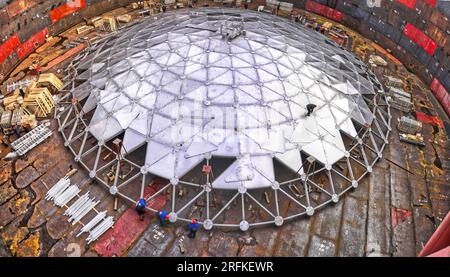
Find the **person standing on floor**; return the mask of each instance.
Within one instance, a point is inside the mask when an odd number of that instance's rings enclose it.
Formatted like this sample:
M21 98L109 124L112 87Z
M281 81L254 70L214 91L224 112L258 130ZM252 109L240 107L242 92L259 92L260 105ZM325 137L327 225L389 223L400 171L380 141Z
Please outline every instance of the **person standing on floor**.
M316 105L312 104L307 104L306 107L307 108L307 112L308 113L305 115L309 117L313 112L316 107Z
M164 210L157 212L157 216L160 222L160 226L163 227L165 224L165 220L166 222L169 218L169 216L165 210Z
M192 219L191 223L188 225L189 231L188 237L191 238L195 238L197 230L198 230L199 226L199 225L196 219Z
M144 219L145 212L146 202L144 198L141 198L137 204L136 206L136 210L139 216L139 218L142 222Z

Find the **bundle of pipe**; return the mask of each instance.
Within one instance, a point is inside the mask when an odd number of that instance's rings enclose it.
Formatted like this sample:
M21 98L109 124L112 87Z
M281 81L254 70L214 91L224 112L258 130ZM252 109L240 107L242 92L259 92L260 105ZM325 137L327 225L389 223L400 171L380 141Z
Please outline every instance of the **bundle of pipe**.
M72 223L72 225L74 225L78 222L89 212L101 201L98 201L94 202L95 198L90 199L89 197L86 202L82 205L80 207L77 211L72 214L68 221Z
M90 233L87 239L86 240L88 244L96 240L104 233L110 228L114 225L113 217L111 216L102 221L102 222L89 232Z
M58 196L54 198L54 202L57 206L62 207L64 206L77 195L80 191L80 189L75 185L70 185L65 191L61 192Z
M71 205L64 213L64 215L70 216L74 214L84 203L88 200L89 192L87 192Z
M76 237L78 237L82 234L86 232L88 232L101 221L106 217L106 211L104 211L99 213L92 219L92 220L83 227L77 235Z
M62 177L46 194L45 199L48 200L52 200L69 187L70 183L70 179L67 177Z

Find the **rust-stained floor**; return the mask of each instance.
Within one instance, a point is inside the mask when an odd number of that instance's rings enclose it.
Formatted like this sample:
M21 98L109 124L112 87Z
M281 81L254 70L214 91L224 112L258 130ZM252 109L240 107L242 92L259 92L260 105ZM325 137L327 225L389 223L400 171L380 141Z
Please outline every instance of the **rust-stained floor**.
M0 161L0 256L87 256L110 255L138 256L416 256L450 209L449 141L445 130L424 123L422 132L427 146L421 147L399 142L396 124L401 112L392 108L393 121L392 132L383 160L376 165L370 177L363 179L357 189L346 194L342 200L317 212L314 216L286 223L281 227L274 226L251 229L246 232L215 229L211 231L199 231L196 239L188 239L185 226L179 223L161 228L155 218L148 214L145 221L137 225L135 233L124 227L121 231L111 230L93 244L87 246L85 236L75 237L82 226L69 224L62 210L43 198L49 187L54 184L72 167L78 168L71 153L63 146L63 141L56 129L56 122L52 120L53 134L51 138L28 153L25 157L14 162ZM117 212L113 208L114 198L105 189L89 179L86 172L80 169L71 179L82 188L81 194L88 190L101 202L97 210L106 210L125 226L138 222L128 204L119 199ZM413 80L413 96L416 111L427 111L437 115L448 125L449 120L425 85L417 77L411 76ZM407 72L401 69L397 71L394 63L386 58L389 66L372 68L381 81L384 75L406 76ZM0 143L0 158L10 151L5 143ZM118 232L123 236L129 232L134 234L121 244ZM184 246L185 254L180 253L180 240ZM64 67L63 63L53 68L54 72Z

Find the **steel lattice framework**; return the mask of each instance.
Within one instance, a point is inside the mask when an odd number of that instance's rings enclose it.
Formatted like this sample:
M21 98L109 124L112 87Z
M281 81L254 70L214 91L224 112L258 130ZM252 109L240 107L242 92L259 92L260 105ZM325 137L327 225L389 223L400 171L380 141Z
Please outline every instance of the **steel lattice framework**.
M169 180L168 184L157 188L146 200L150 202L160 195L169 195L171 207L170 218L172 222L197 217L207 230L215 226L239 227L246 231L250 226L272 223L282 225L284 221L306 214L311 216L315 210L329 203L338 202L341 195L358 185L382 156L390 131L391 114L381 84L370 70L350 53L340 48L325 36L282 18L245 10L206 8L171 12L139 21L98 41L74 60L67 71L65 94L60 102L57 117L61 134L76 160L89 170L90 176L109 188L110 192L136 203L155 175ZM307 116L307 104L317 106L312 114ZM214 179L210 165L219 175Z

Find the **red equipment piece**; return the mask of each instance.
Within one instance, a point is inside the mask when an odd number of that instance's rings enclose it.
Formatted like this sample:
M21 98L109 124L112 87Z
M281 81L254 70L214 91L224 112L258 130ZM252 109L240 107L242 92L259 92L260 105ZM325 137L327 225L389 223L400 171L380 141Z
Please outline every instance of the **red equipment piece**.
M421 112L417 112L416 110L416 117L419 121L433 125L435 125L441 128L445 127L444 126L442 120L441 120L436 116L431 116Z
M450 211L446 216L443 221L436 230L418 256L421 257L427 256L434 257L450 257Z

